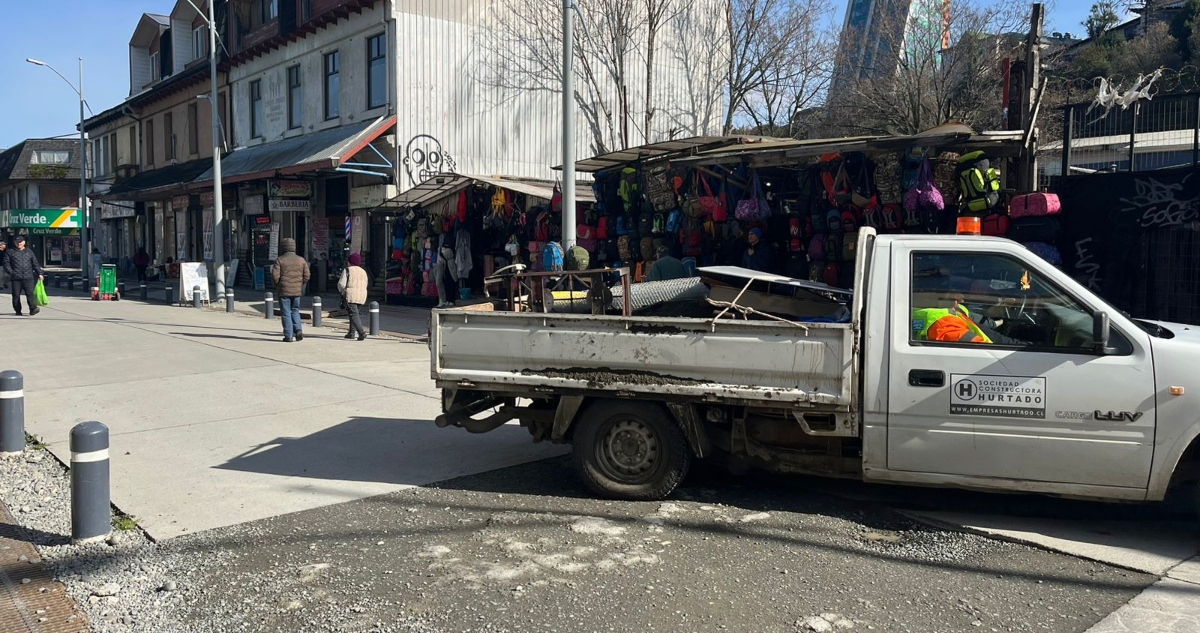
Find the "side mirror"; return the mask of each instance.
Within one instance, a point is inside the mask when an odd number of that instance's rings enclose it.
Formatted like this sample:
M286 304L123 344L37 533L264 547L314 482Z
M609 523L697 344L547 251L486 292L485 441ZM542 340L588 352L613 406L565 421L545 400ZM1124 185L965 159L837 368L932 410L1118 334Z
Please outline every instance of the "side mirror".
M1095 351L1099 354L1104 355L1110 352L1109 346L1111 329L1110 328L1109 315L1105 312L1098 312L1094 314L1093 327L1093 346Z

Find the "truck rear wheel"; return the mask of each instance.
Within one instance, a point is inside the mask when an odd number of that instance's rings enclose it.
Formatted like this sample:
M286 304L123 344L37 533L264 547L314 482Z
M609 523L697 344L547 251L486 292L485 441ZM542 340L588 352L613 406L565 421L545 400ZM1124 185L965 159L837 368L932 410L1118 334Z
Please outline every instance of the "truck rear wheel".
M573 439L573 461L582 479L591 490L602 496L627 500L654 500L664 498L673 491L687 473L691 457L683 430L659 407L643 403L609 401L596 403L585 411L578 423Z

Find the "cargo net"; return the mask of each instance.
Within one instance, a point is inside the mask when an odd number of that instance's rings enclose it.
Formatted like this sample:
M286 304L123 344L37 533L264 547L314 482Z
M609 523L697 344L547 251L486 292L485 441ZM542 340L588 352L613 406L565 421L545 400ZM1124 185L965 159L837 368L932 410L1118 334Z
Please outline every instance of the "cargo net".
M708 296L708 287L697 277L639 283L630 285L630 308L632 312L641 312L651 308L668 304L683 304L695 302L703 303ZM624 300L624 290L620 285L612 288L613 299L612 304L613 309L621 311Z

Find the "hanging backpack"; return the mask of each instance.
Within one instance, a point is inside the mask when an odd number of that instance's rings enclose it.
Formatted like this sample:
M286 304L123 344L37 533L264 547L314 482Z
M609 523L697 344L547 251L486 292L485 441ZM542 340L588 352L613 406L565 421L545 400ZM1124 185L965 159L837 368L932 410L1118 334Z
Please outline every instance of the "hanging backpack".
M881 207L880 212L882 219L884 229L888 231L897 231L901 228L902 216L900 204L886 204Z
M596 226L595 235L596 239L602 240L606 240L610 238L609 231L609 216L603 215L598 217Z
M957 163L958 181L965 209L974 214L983 214L997 206L1000 199L1000 174L998 170L990 167L989 161L984 155L984 151L975 151L961 156Z
M642 236L650 236L653 232L653 214L645 212L638 215L637 224L637 231Z
M810 219L814 232L818 233L822 233L829 230L828 219L828 209L823 199L818 203L814 203L814 207L810 213Z
M825 264L821 281L827 285L836 287L839 283L841 274L841 266L836 263L830 262Z
M825 259L831 262L835 262L841 260L843 236L840 232L838 233L831 233L827 235L825 246Z
M825 225L830 232L837 232L842 230L842 212L836 208L830 208L826 213Z
M676 199L674 189L670 182L669 171L669 165L659 164L642 170L643 176L644 196L650 203L655 211L665 213L676 206Z
M802 241L802 236L801 218L797 216L793 216L788 218L788 233L789 237L788 246L789 251L794 252L798 252L803 250Z
M825 250L826 242L826 235L822 234L814 234L809 241L808 252L809 258L815 262L825 261L826 256Z
M851 202L852 190L850 180L846 170L845 161L837 154L821 156L822 163L821 179L827 201L830 205L837 206Z
M535 224L534 240L541 242L549 242L551 239L551 232L552 214L549 209L544 209L537 214L535 218L536 226Z
M735 216L739 221L756 222L765 220L770 214L770 209L763 193L757 171L752 175L750 190L747 191L748 197L738 202L736 209Z
M619 260L628 264L636 261L634 257L633 241L629 235L622 235L617 238L618 258Z
M824 262L818 261L810 261L808 268L808 280L815 283L821 283L822 281L825 266Z
M682 212L678 209L670 211L666 218L665 227L666 234L674 234L678 233L682 219Z
M590 254L588 250L582 246L576 245L569 249L564 262L564 268L567 270L579 271L588 269L590 265Z
M842 236L841 253L841 259L846 262L854 262L856 259L856 253L858 238L857 234L853 233L846 233Z
M564 266L564 253L560 244L556 242L547 242L543 248L541 262L543 271L550 272L555 272L562 271Z
M666 230L666 216L662 213L654 213L652 220L652 226L651 233L654 235L662 235Z
M704 238L705 234L704 232L703 223L696 219L689 219L683 228L680 232L680 243L685 256L690 257L700 257L703 253Z
M640 239L639 246L641 260L643 261L652 262L655 258L655 253L654 238L648 236Z
M706 178L697 170L695 178L699 185L693 187L695 198L692 210L689 214L693 217L710 217L717 222L726 221L727 212L724 195L714 195Z
M599 251L605 254L604 258L608 263L609 265L613 265L622 259L617 240L609 240L604 242L603 246Z
M850 234L856 233L859 227L859 217L853 210L853 206L844 211L840 215L839 224L843 232Z
M641 194L641 187L637 169L627 167L621 170L621 173L618 191L626 212L631 213L639 209L642 197Z

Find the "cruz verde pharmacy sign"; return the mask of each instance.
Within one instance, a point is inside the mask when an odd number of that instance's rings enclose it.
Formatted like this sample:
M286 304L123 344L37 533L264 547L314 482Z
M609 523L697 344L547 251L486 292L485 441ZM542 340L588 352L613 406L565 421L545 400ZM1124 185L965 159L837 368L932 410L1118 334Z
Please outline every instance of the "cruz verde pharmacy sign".
M79 214L78 209L72 208L62 209L35 209L31 210L21 209L7 210L0 213L0 227L34 229L61 229L66 230L79 228Z

